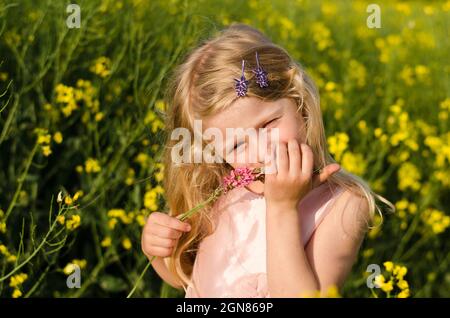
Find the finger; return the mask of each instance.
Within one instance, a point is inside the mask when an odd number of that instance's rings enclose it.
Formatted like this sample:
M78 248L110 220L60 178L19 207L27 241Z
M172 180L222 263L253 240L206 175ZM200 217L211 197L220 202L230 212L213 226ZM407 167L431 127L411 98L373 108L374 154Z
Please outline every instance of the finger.
M159 247L152 247L151 254L151 256L164 257L166 257L168 253L167 248ZM172 251L174 250L170 249L170 253L172 253Z
M311 148L306 144L302 143L301 145L302 157L302 165L301 169L304 176L310 177L312 176L314 157L313 159L313 154Z
M288 141L289 161L289 174L299 176L301 171L301 165L302 157L300 152L300 148L297 141L298 140L292 139Z
M160 247L167 248L171 248L175 246L177 242L177 240L175 239L164 238L154 235L152 235L146 238L146 242L148 246Z
M264 166L264 171L265 175L274 174L278 173L277 172L276 162L275 158L276 154L275 155L276 147L273 143L270 143L268 152L265 157Z
M278 174L281 174L286 175L288 171L289 165L289 160L287 151L287 147L286 143L281 142L277 148L277 166Z
M190 230L190 226L189 223L180 221L176 218L172 217L167 217L169 216L162 214L164 215L159 216L155 218L155 222L160 225L161 225L174 229L181 231L186 232Z
M318 186L324 182L332 175L340 170L340 165L338 164L334 163L329 165L328 165L322 169L322 171L319 175L315 175L313 178L313 185L314 187Z
M157 224L154 224L154 225L151 229L149 234L157 236L163 238L176 239L180 238L183 233L183 232L175 230L171 228Z

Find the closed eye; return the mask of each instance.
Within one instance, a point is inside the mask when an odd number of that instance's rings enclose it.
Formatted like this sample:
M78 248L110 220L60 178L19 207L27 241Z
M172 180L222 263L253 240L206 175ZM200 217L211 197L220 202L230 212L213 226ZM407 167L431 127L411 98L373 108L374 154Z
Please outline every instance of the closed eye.
M233 149L236 149L241 146L244 142L240 142L236 144Z
M275 118L264 124L263 127L265 127L272 123L273 122L279 119L279 117L278 117L276 118Z

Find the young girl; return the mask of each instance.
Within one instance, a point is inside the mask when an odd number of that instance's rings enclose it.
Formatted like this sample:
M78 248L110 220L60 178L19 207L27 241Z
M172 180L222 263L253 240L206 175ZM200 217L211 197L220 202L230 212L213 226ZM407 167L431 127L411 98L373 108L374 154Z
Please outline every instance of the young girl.
M258 30L243 24L233 24L194 50L175 72L166 97L169 106L167 117L168 140L165 149L165 174L164 183L169 213L154 212L149 217L142 234L142 249L148 258L157 256L152 265L162 279L175 288L184 288L187 297L302 297L318 291L323 295L333 286L340 289L355 260L361 243L377 207L375 198L390 205L388 201L374 193L364 181L340 168L327 151L318 93L312 81L298 63L282 48L274 44ZM171 131L176 128L186 128L194 135L194 120L202 120L202 132L213 126L225 134L227 128L277 129L279 145L276 152L276 172L265 175L265 181L256 181L245 187L236 188L228 192L212 205L195 214L184 223L176 217L206 199L220 184L231 169L243 166L253 168L267 165L267 157L258 157L257 163L247 161L208 163L174 163L172 149L178 141L170 138ZM228 149L215 149L215 154L222 159L227 153L248 152L251 147L244 141ZM192 157L198 146L192 139L188 155Z

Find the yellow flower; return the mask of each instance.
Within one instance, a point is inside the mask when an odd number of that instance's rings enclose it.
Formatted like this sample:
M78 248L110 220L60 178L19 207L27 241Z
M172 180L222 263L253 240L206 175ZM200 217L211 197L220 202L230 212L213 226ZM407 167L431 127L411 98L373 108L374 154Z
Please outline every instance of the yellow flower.
M111 218L119 218L123 224L129 224L131 223L134 216L134 214L130 212L130 213L127 214L124 209L113 209L109 210L107 215Z
M111 62L109 58L103 56L98 58L94 61L94 64L90 67L90 71L98 75L103 78L107 77L110 73L110 66Z
M122 244L123 248L127 250L131 249L132 245L130 239L128 238L124 238L122 242Z
M78 266L80 270L81 269L85 268L87 264L87 261L84 259L74 259L66 265L63 270L63 272L67 275L69 275L75 271L76 266Z
M383 264L388 272L392 272L394 264L392 263L394 262L388 261L386 262L383 263Z
M100 165L99 164L98 160L92 158L88 158L85 163L85 169L86 173L96 173L100 171L101 169Z
M81 218L80 215L72 215L71 219L67 220L66 223L66 228L69 230L73 230L79 227L81 222Z
M391 280L386 283L381 284L381 289L385 292L387 293L393 290L393 284L392 280Z
M450 98L446 98L445 100L440 103L440 108L444 110L450 110Z
M365 172L367 164L364 160L363 156L360 154L355 154L351 152L348 151L343 154L341 162L342 166L348 171L357 175L363 175Z
M43 155L47 157L48 156L52 153L50 146L46 145L41 147Z
M14 288L20 286L26 279L27 281L28 275L25 273L21 273L15 275L10 278L10 282L9 286Z
M12 294L12 298L18 298L22 296L22 292L18 289L14 289L14 290Z
M397 210L405 210L407 209L409 204L408 200L404 199L401 200L397 202L396 202L395 206Z
M121 216L125 215L125 210L121 209L112 209L108 211L107 215L111 218L116 217L116 218L119 217L123 217Z
M410 86L414 84L415 80L414 81L414 76L413 69L409 66L405 65L407 66L404 66L399 75L400 75L400 78L404 81L406 85Z
M139 215L136 217L136 221L140 226L144 226L146 222L145 221L145 216L143 215Z
M114 219L110 219L108 222L108 226L110 229L114 229L117 222L117 219L113 218Z
M398 280L402 280L403 278L407 273L407 268L404 266L395 265L395 266L393 270L393 275L395 275Z
M0 72L0 81L6 81L8 78L8 73L4 72Z
M417 167L412 163L408 162L404 162L400 167L398 171L398 178L399 186L398 184L399 189L403 191L409 188L416 191L420 189L420 184L421 174Z
M68 263L64 268L63 270L64 274L69 275L74 272L75 268L74 264L72 263Z
M138 162L143 168L147 167L148 164L150 160L150 158L147 154L143 153L140 153L136 156L135 161Z
M79 197L81 197L83 195L83 191L81 190L80 190L76 192L75 193L73 197L73 201L77 201Z
M370 248L363 251L363 257L365 258L369 258L374 255L374 249L372 248Z
M159 111L164 112L166 109L166 105L164 101L162 100L157 100L155 104L155 108Z
M407 281L403 279L402 279L398 281L397 284L398 287L403 290L406 289L410 288L409 287L409 285Z
M319 51L322 51L329 47L333 44L333 42L331 38L331 31L321 22L315 22L311 25L312 37L313 39L316 44Z
M4 256L8 256L9 254L8 248L5 245L1 244L0 245L0 253L4 255Z
M154 175L155 179L157 182L161 182L163 180L164 176L164 165L161 163L156 163L155 166L158 170Z
M50 134L47 134L43 135L38 135L37 143L40 144L49 144L51 140L51 136Z
M357 87L364 87L366 84L366 79L367 73L366 69L364 65L353 59L349 61L349 68L350 66L349 73L348 73L351 80L356 82Z
M130 168L128 168L127 172L127 176L125 180L125 183L128 185L132 185L134 181L135 172L134 169Z
M327 82L325 86L325 90L328 91L332 91L336 89L336 83L329 81L331 82Z
M375 137L378 138L383 134L383 130L382 129L378 127L378 128L375 129L374 132Z
M73 201L71 197L69 196L71 195L68 195L64 198L65 204L70 205L74 202Z
M325 297L330 298L340 298L341 296L339 292L339 290L336 285L333 285L329 286L325 295Z
M157 198L157 192L153 189L154 190L147 191L144 196L144 206L152 211L156 211L158 209Z
M108 236L104 238L101 242L101 246L103 247L107 247L111 246L112 240L110 239L112 238Z
M59 144L62 143L63 139L62 133L60 132L56 132L53 137L54 141Z
M6 233L6 224L3 220L1 223L0 221L0 233Z
M65 220L65 216L63 215L59 215L57 218L57 222L58 222L62 225L64 224Z
M426 78L429 74L430 73L429 68L423 65L417 65L415 68L415 72L417 77L422 80Z
M79 266L81 270L82 269L85 268L87 264L87 261L84 259L76 259L72 260L72 263Z
M423 221L431 230L434 234L439 234L444 232L450 225L450 216L446 215L445 214L445 213L436 209L428 208L430 209L425 210L421 215L421 217Z
M396 10L406 15L410 15L411 11L409 4L402 2L395 4L395 6Z
M385 283L385 279L383 275L381 274L380 274L375 277L375 285L379 287L380 287Z
M103 112L99 112L95 114L95 121L99 122L100 121L104 118L104 114Z
M321 9L322 13L326 16L335 16L337 12L338 9L336 5L332 3L322 3L321 5Z
M409 289L405 289L401 291L397 296L399 298L408 298L410 295L410 293Z
M434 8L432 7L434 6L428 5L424 7L423 10L426 15L433 15L435 12Z
M330 153L334 155L337 161L339 161L343 153L347 148L349 140L348 134L344 133L337 133L334 135L329 137L328 140L329 149Z
M368 131L367 124L365 120L360 120L358 123L358 127L360 131L364 134L366 134Z

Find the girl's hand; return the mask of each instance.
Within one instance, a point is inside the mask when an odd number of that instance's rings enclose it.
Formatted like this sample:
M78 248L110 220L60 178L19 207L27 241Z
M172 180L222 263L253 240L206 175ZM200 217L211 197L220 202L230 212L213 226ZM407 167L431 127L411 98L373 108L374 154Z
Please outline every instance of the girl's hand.
M281 142L276 153L276 162L277 172L270 174L266 174L265 178L264 195L266 200L267 206L276 206L285 209L296 209L298 204L306 195L310 191L315 187L326 181L329 177L340 169L339 164L331 164L325 167L319 175L313 175L313 164L314 162L312 150L308 145L304 144L300 146L296 140L292 139L286 144Z
M141 248L145 255L150 259L152 256L167 257L172 254L173 250L182 234L191 230L191 226L186 222L181 221L175 217L170 216L167 214L159 212L152 212L147 220L142 233L141 242Z

